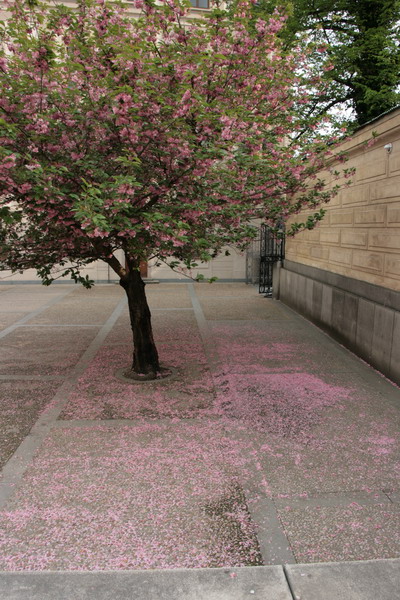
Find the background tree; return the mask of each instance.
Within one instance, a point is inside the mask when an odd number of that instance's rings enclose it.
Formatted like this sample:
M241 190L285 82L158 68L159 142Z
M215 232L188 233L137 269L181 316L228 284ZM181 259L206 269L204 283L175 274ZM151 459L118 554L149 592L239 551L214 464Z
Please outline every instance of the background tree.
M325 57L322 64L319 58L319 50L326 46L333 68L325 73L325 79L331 83L324 97L320 97L314 108L323 111L337 105L350 106L354 111L356 123L360 125L365 123L394 107L400 102L399 86L400 82L400 49L399 40L400 0L293 0L281 3L289 15L286 26L280 34L289 48L298 43L299 35L304 34L315 43L314 62L324 69ZM275 0L259 0L253 10L256 18L262 15L271 14L280 3Z
M128 19L122 6L102 1L80 0L76 11L60 5L53 8L30 1L17 0L10 6L11 18L1 26L3 49L0 55L0 211L3 220L0 229L2 268L18 271L34 267L46 285L54 281L54 268L89 287L94 283L80 273L86 265L101 258L117 273L128 298L134 345L132 376L156 377L161 371L138 263L153 257L182 261L189 269L197 259L208 261L230 243L243 249L255 233L249 221L259 217L273 225L305 207L315 208L333 195L316 176L330 155L316 119L305 119L301 112L320 85L309 68L305 51L282 54L278 33L284 20L276 14L267 22L258 19L252 34L248 26L250 6L243 2L232 17L217 8L206 21L184 22L188 7L167 0L163 5L135 0L143 15L137 20ZM307 221L293 226L292 230L312 226L323 214L318 209ZM121 264L114 251L123 250L125 261ZM296 192L296 203L289 199Z

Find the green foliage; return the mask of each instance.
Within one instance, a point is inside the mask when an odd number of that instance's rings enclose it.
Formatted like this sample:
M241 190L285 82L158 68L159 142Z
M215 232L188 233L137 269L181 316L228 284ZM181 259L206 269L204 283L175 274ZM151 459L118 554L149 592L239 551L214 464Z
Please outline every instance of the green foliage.
M316 65L323 69L327 67L326 56L320 53L326 44L327 56L333 67L324 74L329 85L324 96L317 99L315 108L322 111L337 105L351 106L354 110L357 124L362 125L399 104L400 62L399 30L400 14L400 0L293 0L289 2L277 0L260 0L254 8L255 18L272 13L277 7L287 12L288 16L286 27L280 34L287 48L291 48L303 34L315 43L315 51L314 58Z

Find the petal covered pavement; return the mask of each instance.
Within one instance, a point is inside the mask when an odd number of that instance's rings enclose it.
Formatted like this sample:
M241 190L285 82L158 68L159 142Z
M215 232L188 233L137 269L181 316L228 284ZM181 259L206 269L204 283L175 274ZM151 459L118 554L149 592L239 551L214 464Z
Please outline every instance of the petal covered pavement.
M260 566L278 564L368 560L400 557L400 392L398 388L307 321L277 301L261 297L254 287L239 283L162 283L146 286L152 316L154 332L162 364L173 368L173 377L157 382L127 382L118 375L130 364L131 334L123 291L118 285L99 285L88 291L75 286L12 285L0 287L0 390L1 457L3 461L0 525L0 571L83 571Z

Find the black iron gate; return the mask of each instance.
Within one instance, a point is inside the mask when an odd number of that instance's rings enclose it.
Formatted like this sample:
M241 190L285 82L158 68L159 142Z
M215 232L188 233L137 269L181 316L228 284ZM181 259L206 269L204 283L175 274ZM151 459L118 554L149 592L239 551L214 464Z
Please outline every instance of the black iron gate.
M263 224L261 227L260 252L259 292L264 294L268 297L272 297L273 273L273 265L284 258L285 241L284 236L280 237L273 233L267 225Z

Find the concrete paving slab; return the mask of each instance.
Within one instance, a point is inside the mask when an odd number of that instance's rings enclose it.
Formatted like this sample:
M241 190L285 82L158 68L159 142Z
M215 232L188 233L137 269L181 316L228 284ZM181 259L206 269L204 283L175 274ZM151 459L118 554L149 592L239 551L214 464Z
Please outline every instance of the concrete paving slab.
M296 323L294 328L293 319L288 318L284 320L279 319L269 320L266 319L262 320L255 319L251 321L239 320L231 320L227 322L222 319L215 321L209 321L209 327L213 334L216 338L223 337L229 339L234 339L239 337L245 343L251 343L255 344L260 341L263 342L269 341L273 342L298 343L312 336L312 330L305 324L301 321Z
M0 311L0 330L2 330L6 328L20 320L24 315L25 314L24 312L4 311Z
M308 508L299 509L289 508L277 511L282 522L287 536L290 540L293 553L298 563L308 563L338 561L367 560L400 557L400 506L389 503L372 506L363 506L355 502L345 508L321 507L312 506Z
M252 296L245 299L241 298L213 297L205 299L201 298L200 299L206 319L211 321L220 320L251 320L255 319L260 320L267 320L271 318L271 312L265 310L265 299L261 296ZM274 311L275 315L279 315L279 318L285 319L285 313L281 311L279 306L276 306Z
M220 297L228 298L235 297L239 297L243 298L248 297L254 297L257 287L252 285L248 285L244 283L222 283L217 281L211 284L204 282L195 283L194 285L196 293L199 297L213 297L211 298Z
M252 429L271 436L288 439L289 443L299 442L308 437L313 429L323 421L328 409L342 404L348 396L348 391L345 387L332 385L316 375L307 373L284 373L232 375L226 374L218 379L217 401L221 411L228 417L238 420Z
M61 374L71 369L97 333L97 328L55 328L43 328L38 326L28 328L20 327L9 333L2 343L2 352L0 362L0 373L4 374L39 375Z
M26 380L22 381L15 380L3 381L0 381L0 466L3 466L17 448L22 441L28 434L31 428L36 421L40 413L51 399L60 383L60 381L46 381L46 382Z
M353 366L344 354L338 356L331 352L321 352L321 343L310 339L306 341L288 342L284 340L277 342L266 340L262 342L254 340L249 343L244 342L233 334L233 339L219 338L217 348L223 362L224 369L228 372L246 374L276 372L304 372L315 373L350 372L360 367L359 363Z
M109 317L120 297L124 297L119 293L111 294L106 296L97 294L96 287L86 291L88 296L71 294L66 298L62 300L55 306L51 307L30 321L29 324L47 324L60 325L67 324L71 325L90 324L95 324L100 325Z
M345 563L333 563L313 565L288 565L285 569L293 594L294 600L394 600L400 598L400 560L386 560Z
M146 286L146 294L149 304L150 310L157 308L191 308L191 303L188 292L187 285L183 284L172 285L164 284L150 285Z
M258 446L258 456L273 495L312 494L326 492L367 490L397 489L400 475L400 433L399 390L373 372L374 385L369 378L354 373L321 375L295 373L220 376L217 398L220 411L235 422L239 421Z
M104 569L241 566L262 564L255 531L237 475L237 470L245 468L246 459L242 454L242 449L224 436L224 430L220 423L203 421L194 422L144 423L116 428L96 424L88 427L53 429L43 443L21 485L1 515L0 568L4 570Z
M29 313L38 309L48 303L50 299L55 299L73 291L73 286L61 286L63 287L53 286L46 288L41 285L19 285L13 287L0 295L0 309L8 310L11 308L15 311L20 312Z
M132 348L128 315L123 303L77 370L67 371L69 384L61 386L43 424L41 416L26 440L23 469L28 468L19 490L12 494L2 515L4 534L2 541L3 569L114 569L166 567L248 565L249 551L268 562L291 562L282 555L282 549L304 561L400 556L398 485L400 474L400 391L290 309L258 296L255 288L226 284L213 288L196 284L162 284L147 287L154 305L153 322L162 361L176 361L182 377L141 386L119 382L114 373L130 361ZM38 330L66 339L62 357L65 365L76 349L71 340L71 322L52 329L51 321L67 315L58 296L51 296L59 305L44 308L42 327L26 326L14 349L15 365L21 361L16 349L30 351L33 377L40 377L37 364L54 366L53 352L43 353L43 345L20 345ZM124 297L119 286L97 286L92 297L84 289L72 288L69 319L82 302L87 318L97 320L96 310ZM271 344L275 344L278 371L261 372L246 365L265 365ZM3 471L8 475L20 467L18 451ZM88 421L65 421L54 427L64 402L68 403L63 418ZM309 345L307 350L289 355L295 344ZM188 290L192 288L200 300L190 305ZM223 358L226 373L212 360ZM29 376L21 367L14 378ZM51 432L47 438L40 428L44 424ZM112 425L93 419L113 419ZM85 341L85 328L77 329ZM125 312L110 333L121 311ZM250 530L258 537L245 537Z
M318 436L315 431L310 434L297 444L289 439L285 441L272 436L260 444L260 463L268 481L271 492L274 496L285 498L303 494L307 496L313 496L320 493L350 493L366 492L379 493L383 490L397 488L399 479L399 462L395 455L389 458L385 455L373 456L371 452L386 451L385 447L374 449L369 453L357 448L357 438L355 442L355 451L351 450L348 445L335 443L330 444L328 439L324 447L314 449L307 446L307 437L310 443L317 445Z
M42 412L26 437L8 461L1 472L0 495L0 507L4 508L9 498L16 490L21 482L23 476L31 464L34 454L41 445L47 434L59 415L68 397L75 388L78 378L84 371L104 341L107 335L115 323L126 303L124 297L116 306L113 312L82 355L72 370L57 390L46 409ZM48 376L34 376L32 380L50 381L54 377ZM21 380L26 381L26 376L21 376Z
M13 311L24 312L24 315L19 319L0 331L0 338L4 338L11 333L17 328L27 323L35 317L46 310L51 306L55 304L69 294L72 290L71 288L67 289L62 292L64 293L52 294L47 296L39 295L41 299L37 307L33 310L27 310L20 306L15 302L16 298L13 289L11 292L0 297L0 309L6 306L5 311L9 311L11 305L9 301L6 305L1 301L7 296L8 301L11 297L12 309Z
M252 599L265 600L293 600L281 567L249 567L233 569L210 569L149 571L143 572L135 571L76 573L57 572L51 573L0 573L0 600L44 600L125 600L248 600Z
M217 341L221 353L225 356L231 370L240 368L240 372L245 372L246 366L251 373L253 367L258 372L276 367L277 370L308 370L314 372L364 372L365 364L357 357L342 347L325 333L296 314L285 306L286 320L260 320L242 321L238 320L226 321L209 321L210 330ZM239 354L243 347L241 360ZM252 358L252 364L248 363Z
M161 308L152 310L152 324L154 337L157 343L165 343L173 340L178 341L186 340L189 342L201 342L196 320L192 309L182 309L170 310ZM132 334L129 319L128 309L124 310L113 329L107 337L107 344L132 344Z
M184 344L175 340L157 344L161 363L176 368L176 376L170 379L142 384L135 382L123 382L115 376L120 369L128 369L131 362L132 346L130 342L127 346L120 344L103 346L79 380L77 389L70 397L61 417L69 419L84 418L94 419L160 417L188 418L209 410L214 400L213 385L200 339Z

